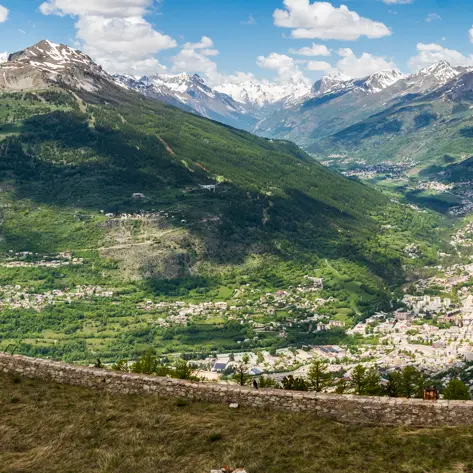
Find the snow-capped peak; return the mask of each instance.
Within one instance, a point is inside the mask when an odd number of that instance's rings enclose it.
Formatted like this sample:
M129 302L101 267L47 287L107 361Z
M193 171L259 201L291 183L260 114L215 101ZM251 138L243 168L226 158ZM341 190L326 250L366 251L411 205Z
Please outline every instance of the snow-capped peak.
M404 93L419 93L438 88L442 86L459 75L464 71L460 68L452 67L446 60L442 60L407 77L404 89Z
M36 44L21 51L11 54L6 62L0 64L2 76L0 88L14 89L18 87L22 89L46 87L54 83L66 84L72 87L85 89L90 91L97 90L106 84L113 84L113 79L107 73L88 56L80 51L61 44L57 44L47 40L42 40Z
M2 53L0 53L0 64L3 63L7 62L8 60L9 54L6 52Z
M437 74L453 74L457 71L452 67L448 61L444 60L441 60L424 69L420 71L424 73Z
M315 82L312 88L312 94L315 96L320 96L340 90L345 89L351 81L350 77L340 72L338 72L333 74L322 77L321 79Z
M405 77L402 73L396 70L389 71L383 71L374 73L360 81L360 85L366 92L371 93L377 93L394 84Z
M337 72L323 77L323 79L332 81L333 82L346 82L351 80L351 77L341 72Z
M215 87L216 91L229 95L237 102L256 108L260 108L281 102L285 104L296 101L310 93L310 86L305 80L292 80L285 83L273 83L266 81L244 81L240 83L234 83L228 82Z
M202 78L197 74L191 75L187 73L182 73L178 74L157 74L150 76L144 76L139 80L148 86L153 86L159 88L165 88L178 93L186 93L192 89L197 89L201 91L205 90L205 92L211 94L211 89L207 86Z
M9 59L9 62L16 61L25 63L28 62L33 65L40 66L51 71L65 68L71 65L84 66L90 67L94 65L97 70L102 68L94 63L91 58L80 51L71 48L65 45L54 43L48 40L43 40L38 43L22 51L12 54Z

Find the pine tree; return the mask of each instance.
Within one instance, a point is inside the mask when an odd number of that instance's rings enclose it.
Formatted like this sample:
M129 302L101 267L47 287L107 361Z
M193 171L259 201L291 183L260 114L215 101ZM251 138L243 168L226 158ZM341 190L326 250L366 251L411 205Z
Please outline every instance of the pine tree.
M423 398L425 386L425 378L422 373L412 366L408 366L403 369L401 376L401 388L400 392L402 396L410 398Z
M237 364L235 368L235 372L233 376L233 379L238 382L241 386L245 386L249 381L251 376L248 373L248 365L249 359L248 355L244 355L241 361Z
M327 372L327 365L320 360L314 360L311 366L307 377L309 386L313 390L317 392L321 392L326 388L331 385L332 379L331 374Z
M350 385L354 392L359 395L381 395L380 377L379 372L375 369L366 370L368 369L362 365L358 365L353 369L352 376Z

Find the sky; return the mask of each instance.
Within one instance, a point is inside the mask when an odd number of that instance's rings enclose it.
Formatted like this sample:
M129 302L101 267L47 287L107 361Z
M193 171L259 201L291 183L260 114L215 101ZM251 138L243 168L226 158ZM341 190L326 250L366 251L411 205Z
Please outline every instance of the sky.
M249 79L259 81L315 80L326 74L340 73L353 77L362 77L381 70L396 69L408 74L444 58L453 65L473 65L473 0L346 0L342 1L286 0L0 0L0 51L15 52L44 39L80 48L111 73L126 73L139 76L157 73L198 73L212 86Z

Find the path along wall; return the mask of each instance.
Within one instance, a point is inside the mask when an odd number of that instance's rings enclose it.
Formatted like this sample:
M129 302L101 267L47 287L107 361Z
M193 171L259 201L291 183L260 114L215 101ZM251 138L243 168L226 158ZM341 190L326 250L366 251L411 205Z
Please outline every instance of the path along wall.
M424 427L473 425L473 401L427 401L415 399L401 399L397 398L323 394L266 389L256 390L249 388L219 384L201 383L150 376L123 373L79 366L20 356L0 354L0 372L35 379L52 381L69 385L86 387L118 394L147 394L165 397L185 398L197 401L215 402L228 404L237 403L242 406L288 411L303 411L321 418L356 424L405 425Z

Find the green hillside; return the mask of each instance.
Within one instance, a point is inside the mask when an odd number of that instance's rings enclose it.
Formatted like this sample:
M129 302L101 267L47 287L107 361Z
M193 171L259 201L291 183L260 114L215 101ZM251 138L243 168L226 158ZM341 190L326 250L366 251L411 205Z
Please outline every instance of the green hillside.
M235 300L238 289L247 285L261 292L296 286L309 274L328 279L323 296L337 298L325 310L362 317L389 304L390 289L399 284L415 269L435 260L437 219L432 213L420 213L398 205L372 189L343 177L313 162L308 155L289 142L268 140L212 122L113 87L102 95L56 90L0 94L0 159L1 253L0 284L5 302L0 323L0 347L13 346L25 354L74 359L132 357L152 346L162 352L225 349L238 349L237 341L254 336L249 325L220 319L178 329L160 325L159 317L144 314L136 308L140 303L184 300L192 302ZM420 256L414 261L405 254L405 246L416 242ZM259 346L276 347L283 342L268 333Z
M459 102L443 99L438 101L435 97L431 100L422 98L404 99L383 112L373 115L313 144L308 150L321 157L331 154L345 154L354 160L363 159L368 165L383 162L408 163L420 170L424 169L432 165L442 165L462 160L471 153L473 116L468 101Z

